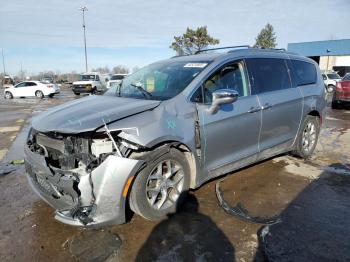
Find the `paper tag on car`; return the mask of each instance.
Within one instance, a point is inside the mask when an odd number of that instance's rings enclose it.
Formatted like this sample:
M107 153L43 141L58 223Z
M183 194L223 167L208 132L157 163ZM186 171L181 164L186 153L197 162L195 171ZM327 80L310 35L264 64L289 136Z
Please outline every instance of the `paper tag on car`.
M206 63L188 63L184 65L184 67L195 68L203 68L208 64Z

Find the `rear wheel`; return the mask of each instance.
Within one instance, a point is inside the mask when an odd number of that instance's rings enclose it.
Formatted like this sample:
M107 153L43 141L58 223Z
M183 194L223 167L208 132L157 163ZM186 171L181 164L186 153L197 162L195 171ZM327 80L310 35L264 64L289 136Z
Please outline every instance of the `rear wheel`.
M306 159L311 156L316 146L320 129L319 117L315 116L307 115L305 118L303 125L300 131L299 132L298 137L296 143L295 149L293 150L293 154L302 158Z
M75 95L80 95L80 93L74 92Z
M179 151L175 149L171 149L171 151L163 155L154 161L150 161L148 165L138 174L134 182L130 195L130 205L132 210L139 215L150 220L156 220L164 218L168 214L176 212L177 208L183 201L189 188L190 180L190 170L189 165L183 154Z
M42 99L44 96L43 92L39 90L35 92L35 96L38 98Z
M5 94L5 98L8 99L12 99L13 97L12 93L8 91L6 91Z

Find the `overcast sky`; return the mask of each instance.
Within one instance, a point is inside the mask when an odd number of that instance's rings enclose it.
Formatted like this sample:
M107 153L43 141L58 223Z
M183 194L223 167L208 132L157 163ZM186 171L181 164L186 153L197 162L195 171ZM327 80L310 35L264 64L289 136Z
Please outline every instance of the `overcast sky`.
M86 15L88 58L89 68L108 65L110 68L121 63L131 68L135 66L143 66L154 61L172 56L175 54L169 47L174 35L181 35L188 26L194 28L207 24L209 33L220 40L220 46L248 44L254 44L255 37L268 21L274 26L277 36L278 46L286 48L288 43L293 42L350 38L349 18L350 14L350 0L286 0L282 1L264 0L171 0L84 0L1 0L0 15L0 48L4 49L6 68L8 73L15 74L20 70L21 61L25 70L31 74L46 70L57 70L64 72L75 70L79 72L84 71L84 56L82 26L82 16L78 9L85 4L89 9Z

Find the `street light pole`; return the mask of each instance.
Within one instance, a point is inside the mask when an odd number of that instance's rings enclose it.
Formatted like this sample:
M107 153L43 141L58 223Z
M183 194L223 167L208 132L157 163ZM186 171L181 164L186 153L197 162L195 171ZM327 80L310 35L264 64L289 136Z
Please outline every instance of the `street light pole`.
M2 55L3 69L4 77L6 74L5 61L4 57L3 48L2 49Z
M87 60L87 56L86 39L86 34L85 17L85 11L89 11L88 10L85 6L83 7L82 7L78 10L82 11L83 17L83 26L84 40L85 56L85 67L87 73L88 70Z

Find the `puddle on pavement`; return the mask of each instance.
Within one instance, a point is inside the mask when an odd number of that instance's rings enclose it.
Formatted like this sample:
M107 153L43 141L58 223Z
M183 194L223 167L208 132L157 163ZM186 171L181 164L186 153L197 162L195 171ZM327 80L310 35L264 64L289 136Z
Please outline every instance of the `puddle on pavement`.
M111 259L117 256L119 250L122 244L121 239L116 235L104 230L85 230L69 239L65 245L74 258L80 261L92 261L96 262L100 261L104 261L107 259Z

